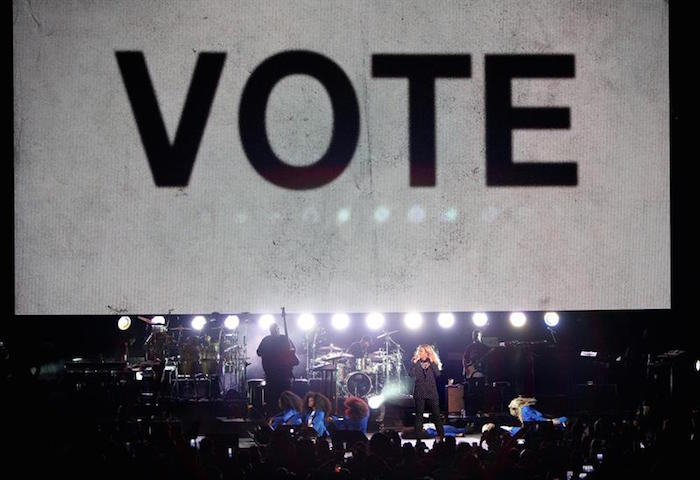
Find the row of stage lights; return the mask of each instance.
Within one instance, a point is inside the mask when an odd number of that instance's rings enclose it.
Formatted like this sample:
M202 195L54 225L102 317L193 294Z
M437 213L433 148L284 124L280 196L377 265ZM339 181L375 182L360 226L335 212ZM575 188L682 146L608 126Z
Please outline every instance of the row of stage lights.
M417 312L409 312L404 315L404 325L410 330L418 330L423 324L423 315ZM374 312L369 314L365 318L366 326L371 330L379 330L385 326L385 318L383 314ZM297 324L302 331L309 331L315 327L317 322L315 316L309 313L303 313L297 317ZM341 331L347 329L350 324L350 317L344 313L335 313L331 319L331 324L334 329ZM445 329L453 327L455 323L455 316L451 313L440 313L437 317L437 322L439 326ZM521 312L514 312L510 314L510 324L517 328L523 328L527 322L527 316ZM488 315L482 311L472 314L472 321L475 327L485 327L488 323ZM258 324L261 329L268 330L272 324L276 322L275 317L269 313L259 316ZM544 314L544 323L549 327L556 327L559 323L559 315L555 312L548 312ZM228 315L224 321L224 326L231 331L235 329L241 324L238 315ZM190 325L194 330L201 331L207 324L207 318L200 315L193 318ZM132 322L129 316L123 316L118 321L118 329L123 330L128 329ZM165 318L161 316L151 317L151 325L165 325Z

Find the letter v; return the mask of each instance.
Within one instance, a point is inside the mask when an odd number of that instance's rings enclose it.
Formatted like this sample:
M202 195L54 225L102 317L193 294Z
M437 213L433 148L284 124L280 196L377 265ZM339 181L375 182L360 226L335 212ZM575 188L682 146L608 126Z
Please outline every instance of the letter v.
M155 183L158 187L187 187L226 57L226 53L204 52L199 54L174 141L170 144L156 96L148 71L143 53L139 51L116 51L116 57Z

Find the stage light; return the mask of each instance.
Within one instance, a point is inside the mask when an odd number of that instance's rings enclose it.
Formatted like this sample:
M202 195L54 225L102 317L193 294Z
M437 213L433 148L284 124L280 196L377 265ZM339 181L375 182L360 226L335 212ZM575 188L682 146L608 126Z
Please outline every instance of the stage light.
M412 330L418 329L422 325L423 319L421 314L416 312L408 312L404 317L404 323L406 327Z
M488 320L488 317L486 313L481 312L477 312L472 315L472 320L473 324L477 327L483 327L487 324Z
M192 319L191 323L191 327L194 329L199 331L203 329L207 322L206 318L203 316L196 316Z
M240 324L240 320L238 316L236 315L228 315L224 321L224 325L227 329L232 330L236 329L239 325Z
M555 312L549 312L545 313L544 318L545 324L549 327L555 327L558 325L559 321L559 315Z
M275 317L273 315L269 314L265 314L261 316L260 317L258 323L261 329L266 330L268 330L275 321Z
M700 372L700 360L696 360L695 364L695 368L697 372Z
M334 329L338 330L342 330L346 329L349 325L350 320L348 315L343 313L337 313L332 316L331 323Z
M374 312L367 315L366 320L366 324L369 329L373 330L377 330L383 327L385 323L385 318L383 314Z
M162 316L154 316L153 318L152 316L151 323L153 325L165 325L165 318Z
M381 394L373 396L372 396L368 398L368 404L371 409L376 409L380 407L383 404L384 400L384 396Z
M441 327L446 329L450 328L454 325L455 321L455 316L451 313L440 313L438 317L438 323Z
M510 322L514 327L519 328L523 327L525 325L526 321L526 317L524 313L520 312L513 312L510 316Z
M120 330L124 331L131 327L131 321L130 317L126 316L123 316L119 318L117 325L119 329Z
M301 330L307 331L313 329L316 324L316 320L314 316L308 313L303 313L298 318L298 325Z

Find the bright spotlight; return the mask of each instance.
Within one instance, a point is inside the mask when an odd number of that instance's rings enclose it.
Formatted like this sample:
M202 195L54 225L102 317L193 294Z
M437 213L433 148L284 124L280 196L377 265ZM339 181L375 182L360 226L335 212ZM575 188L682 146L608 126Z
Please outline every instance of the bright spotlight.
M117 325L119 329L120 330L124 331L131 327L131 320L129 316L123 316L119 318Z
M700 372L700 360L696 360L695 364L695 368L697 372Z
M367 315L366 320L366 324L369 329L373 330L377 330L383 327L385 323L385 318L383 314L374 312Z
M520 312L513 312L510 316L510 322L514 327L519 328L523 327L525 325L526 321L526 317L524 313Z
M473 324L477 327L483 327L487 324L488 320L488 317L486 313L481 312L477 312L472 315L472 320Z
M239 325L240 324L240 320L238 316L236 315L228 315L224 321L224 325L227 329L232 330L236 329Z
M194 329L199 331L203 329L207 322L206 318L203 316L196 316L192 319L191 323L191 327Z
M544 316L544 320L546 325L550 327L555 327L558 325L559 321L559 315L555 312L547 312Z
M151 320L151 324L156 325L165 325L165 318L162 316L153 316Z
M450 328L454 325L455 321L455 316L451 313L440 313L438 317L438 324L443 328Z
M368 404L371 409L376 409L380 407L383 403L385 399L384 400L384 395L380 394L379 395L375 395L368 398Z
M262 330L268 330L275 321L275 319L273 315L269 314L265 314L261 316L260 317L258 323L258 324Z
M314 316L308 313L303 313L298 318L298 326L303 330L307 331L313 329L316 324L316 320Z
M343 313L337 313L332 316L331 323L334 329L338 330L342 330L346 329L349 325L350 320L348 315Z
M422 325L423 319L421 314L416 312L408 312L404 317L404 323L406 327L412 330L418 329Z

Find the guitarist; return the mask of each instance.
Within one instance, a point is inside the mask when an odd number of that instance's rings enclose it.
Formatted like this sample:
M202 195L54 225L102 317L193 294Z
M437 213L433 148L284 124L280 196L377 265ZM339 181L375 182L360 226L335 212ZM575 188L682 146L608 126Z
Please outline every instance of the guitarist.
M481 378L485 377L482 361L491 350L490 348L482 343L482 333L479 329L472 330L472 343L466 347L463 357L463 372L465 379L477 378Z
M274 322L270 327L270 335L263 338L257 350L257 355L261 357L266 379L265 400L266 405L270 406L273 410L277 408L279 396L284 390L291 390L291 382L293 377L292 368L300 363L295 354L295 348L293 342L288 337L286 333L286 320L285 322L285 335L280 335L279 326Z

